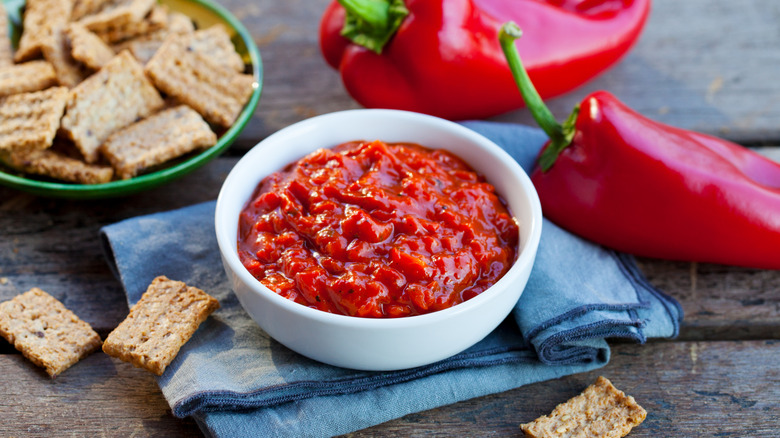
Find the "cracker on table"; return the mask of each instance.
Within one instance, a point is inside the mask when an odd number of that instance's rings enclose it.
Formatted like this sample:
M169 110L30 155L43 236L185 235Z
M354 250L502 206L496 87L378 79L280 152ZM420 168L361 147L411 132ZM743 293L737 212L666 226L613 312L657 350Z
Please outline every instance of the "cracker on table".
M99 348L101 341L99 335L86 323L69 310L59 301L41 289L34 288L0 304L0 336L2 336L33 363L44 368L49 375L54 378L84 357Z
M114 171L111 166L104 164L87 164L81 158L55 145L50 148L39 150L30 150L26 149L6 151L0 151L0 160L8 167L24 173L46 176L54 179L81 184L96 184L110 182L113 177Z
M14 59L17 63L36 58L41 54L43 46L52 33L52 29L61 28L69 21L73 5L73 0L27 0L23 20L23 30Z
M172 34L168 36L161 47L145 67L145 71L160 90L195 109L209 122L227 128L233 124L252 93L255 85L252 75L240 73L214 62L209 53L200 53L194 43L205 30L200 30L189 34Z
M64 87L53 87L41 91L16 94L0 99L0 150L23 149L42 149L50 147L57 132L66 102L68 98L68 89Z
M98 147L113 133L153 113L164 105L162 98L144 74L141 66L128 51L123 51L102 68L71 90L66 109L66 113L62 120L62 129L74 142L88 163L94 163L99 159Z
M86 68L72 56L72 52L70 42L66 35L64 26L61 26L52 28L50 37L45 40L41 48L45 60L53 65L59 84L70 88L74 87L85 79L89 74Z
M0 97L9 96L9 95L42 90L57 84L57 80L54 68L50 63L42 60L36 60L18 64L14 64L4 67L0 67Z
M110 61L115 56L115 52L97 35L78 23L71 23L66 29L65 34L70 43L72 57L92 70L98 70Z
M97 32L104 31L134 23L141 22L144 18L151 10L156 3L156 0L111 0L102 4L98 10L91 14L81 17L78 22L93 31Z
M542 416L531 422L520 426L527 436L537 438L618 438L623 437L629 433L633 427L638 425L646 418L646 411L636 403L633 397L627 396L621 391L615 388L609 380L601 376L580 394L557 406L549 416Z
M197 112L185 105L181 105L160 112L125 128L111 135L100 149L103 155L108 159L120 178L126 179L136 176L141 170L164 162L194 150L213 146L217 140L216 135Z
M181 348L191 337L201 323L214 311L219 308L219 302L203 291L179 281L171 280L164 276L159 276L153 280L141 298L130 310L128 317L115 329L109 334L103 345L103 352L161 376L166 368L176 356Z
M147 34L165 28L168 21L168 11L165 6L155 5L147 15L138 21L132 21L119 25L96 30L96 34L107 43L112 44L117 42Z
M13 50L9 36L9 26L7 12L2 1L0 1L0 67L7 66L13 64Z

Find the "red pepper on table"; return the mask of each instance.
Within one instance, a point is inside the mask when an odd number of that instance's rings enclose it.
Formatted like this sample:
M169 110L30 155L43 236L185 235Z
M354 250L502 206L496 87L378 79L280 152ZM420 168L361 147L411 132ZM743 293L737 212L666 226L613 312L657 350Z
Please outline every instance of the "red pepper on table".
M595 242L621 251L643 256L675 260L708 262L768 269L780 269L780 165L744 147L718 138L657 123L635 112L607 92L599 91L586 96L563 125L558 124L535 91L513 43L520 35L520 28L509 23L502 28L500 41L529 109L550 140L542 149L531 178L540 197L544 214L558 225Z
M528 69L541 95L546 98L567 92L607 69L626 53L637 39L648 15L651 0L339 0L331 2L322 17L320 29L320 46L327 63L340 71L346 90L363 106L411 110L454 120L489 117L518 108L523 104L497 40L498 32L503 22L512 20L523 26L532 36L518 43Z

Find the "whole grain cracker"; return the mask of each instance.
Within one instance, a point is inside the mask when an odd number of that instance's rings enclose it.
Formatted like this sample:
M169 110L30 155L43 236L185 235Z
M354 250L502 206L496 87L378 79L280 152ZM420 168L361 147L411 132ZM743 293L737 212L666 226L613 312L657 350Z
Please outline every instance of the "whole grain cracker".
M103 164L89 164L78 158L70 155L58 148L53 147L42 150L28 150L0 151L0 160L7 166L18 171L30 174L40 175L68 182L84 184L96 184L108 182L112 180L114 172L111 166Z
M74 59L82 63L89 68L94 70L98 70L107 63L115 56L115 52L97 35L78 23L72 23L66 28L65 35L70 42L71 50L71 54Z
M65 26L52 28L50 37L45 40L41 48L45 59L53 66L60 85L72 88L84 80L89 74L82 64L73 58L70 42L65 33Z
M621 391L615 388L609 380L601 376L580 394L557 406L549 416L542 416L531 422L520 426L527 436L535 438L621 438L628 434L634 426L639 425L645 418L647 413L631 396L627 396Z
M99 335L86 323L69 310L59 301L39 288L34 288L0 304L0 334L27 358L36 365L43 367L52 378L57 376L84 357L99 348L101 341Z
M9 26L7 12L2 1L0 1L0 67L8 66L13 64L13 50L9 35Z
M194 33L190 45L192 49L200 53L207 54L211 54L210 59L220 65L242 73L245 68L245 64L241 56L237 53L227 29L222 24L216 24L206 29Z
M178 12L169 12L168 16L168 20L165 28L132 38L113 45L113 49L118 52L124 49L129 49L136 59L143 64L147 63L161 46L166 37L172 33L189 33L194 31L194 24L188 16Z
M100 149L103 154L115 169L120 178L127 179L137 175L143 169L159 164L197 149L213 146L217 140L216 135L197 112L185 105L181 105L160 112L112 134Z
M99 159L98 147L113 133L133 123L138 119L146 117L162 107L164 103L160 95L146 77L140 65L128 51L123 51L97 72L72 89L66 107L66 113L62 120L62 128L74 142L88 163L94 163Z
M14 94L37 91L42 90L57 84L57 80L54 68L50 63L42 60L37 60L19 64L14 64L4 67L0 67L0 97L8 96Z
M233 124L252 93L255 85L252 75L242 74L212 61L211 54L200 52L194 43L205 30L201 30L188 34L170 34L160 48L146 65L145 71L160 90L195 109L210 123L227 127Z
M17 94L0 99L0 150L21 149L42 149L50 147L57 132L68 95L68 90L64 87L55 87L35 92Z
M112 44L117 42L147 34L165 28L168 21L168 11L165 6L155 5L151 10L148 15L139 21L131 21L123 24L102 29L96 30L96 34L107 43Z
M102 4L99 10L89 15L81 17L78 22L91 30L96 32L105 31L134 23L138 23L142 21L151 10L156 3L156 0L111 0Z
M64 27L69 20L73 5L73 0L27 0L23 20L23 30L14 59L18 63L38 57L41 53L46 40L52 35L52 30Z
M103 346L103 352L161 376L166 368L176 356L181 348L191 337L201 323L214 311L219 308L219 302L203 291L182 282L171 280L164 276L160 276L154 279L140 299L130 310L128 317L115 329L109 334Z
M87 15L96 13L108 3L112 0L75 0L70 20L76 21Z

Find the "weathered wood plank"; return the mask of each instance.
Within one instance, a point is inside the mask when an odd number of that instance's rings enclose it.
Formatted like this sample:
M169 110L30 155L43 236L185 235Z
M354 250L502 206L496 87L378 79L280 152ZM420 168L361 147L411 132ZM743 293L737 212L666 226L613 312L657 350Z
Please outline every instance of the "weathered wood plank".
M708 436L759 437L775 436L780 418L780 374L776 360L780 347L778 341L748 341L744 342L663 342L644 345L622 344L613 346L613 358L606 367L596 371L531 385L514 390L411 415L349 435L353 437L431 436L520 436L518 426L552 410L555 405L577 394L600 374L609 377L617 387L634 396L648 412L647 420L632 432L631 437L682 436L701 436L704 430ZM173 418L151 375L97 352L52 381L18 355L0 355L0 384L6 396L0 400L4 421L0 423L0 436L20 434L38 436L60 434L64 431L80 436L190 436L197 434L194 423Z
M762 144L780 139L780 82L773 79L780 60L776 37L780 31L780 4L773 0L748 0L740 2L725 0L655 0L649 21L637 45L621 62L603 75L571 93L549 101L553 113L561 119L589 92L605 88L642 114L668 124L720 136L743 143ZM318 44L319 18L328 0L299 0L288 2L265 0L248 3L238 0L223 0L223 4L240 18L250 31L261 50L265 75L263 93L257 113L235 148L244 149L278 129L316 114L360 107L344 90L339 77L322 59ZM497 120L535 124L526 111L522 110L497 117Z
M558 404L579 393L599 375L607 377L620 389L633 396L649 412L646 421L630 433L631 438L712 436L727 437L777 437L777 425L780 420L780 370L775 359L780 350L778 341L754 341L749 342L702 342L654 343L642 346L623 344L614 346L612 360L606 367L592 372L534 384L507 392L463 402L435 410L415 414L349 435L349 438L405 436L414 437L443 436L522 436L518 426L550 411Z
M3 419L0 423L0 436L35 437L67 436L78 437L153 437L157 436L174 437L202 436L193 419L184 420L173 417L152 375L129 364L113 359L102 353L94 353L53 380L19 355L0 355L0 386L3 390L0 399L0 411Z

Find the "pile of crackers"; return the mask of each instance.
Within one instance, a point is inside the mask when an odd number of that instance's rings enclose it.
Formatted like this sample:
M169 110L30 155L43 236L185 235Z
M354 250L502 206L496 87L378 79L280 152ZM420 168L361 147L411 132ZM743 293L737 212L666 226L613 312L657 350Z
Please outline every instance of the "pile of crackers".
M17 171L74 183L95 184L134 177L182 155L213 146L217 141L217 134L233 124L257 86L222 24L197 30L189 17L167 9L153 0L27 0L18 48L14 51L8 38L7 14L0 2L0 162Z

